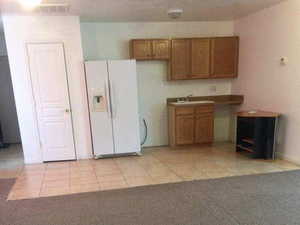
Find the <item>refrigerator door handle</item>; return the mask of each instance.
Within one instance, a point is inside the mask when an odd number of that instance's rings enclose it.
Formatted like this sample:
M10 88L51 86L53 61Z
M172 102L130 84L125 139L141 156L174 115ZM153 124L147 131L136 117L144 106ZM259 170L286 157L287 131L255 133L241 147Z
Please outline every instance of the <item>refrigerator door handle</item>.
M112 109L111 105L110 92L110 88L108 79L106 79L105 82L105 93L107 105L107 111L110 118L112 118Z
M115 104L114 91L112 83L109 79L108 81L109 91L110 101L111 109L111 113L112 117L110 118L115 118L116 116L116 108Z

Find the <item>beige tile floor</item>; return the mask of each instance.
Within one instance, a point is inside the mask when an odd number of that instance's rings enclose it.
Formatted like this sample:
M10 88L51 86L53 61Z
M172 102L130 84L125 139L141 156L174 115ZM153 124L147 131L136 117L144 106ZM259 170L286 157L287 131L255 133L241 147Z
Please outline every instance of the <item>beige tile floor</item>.
M145 149L142 156L134 156L109 159L91 160L83 160L68 162L61 162L31 165L26 165L17 179L7 199L11 200L61 195L84 192L97 191L147 185L185 181L203 179L210 179L223 177L273 172L300 169L300 167L286 161L278 160L274 161L254 160L243 154L235 153L233 144L223 143L208 147L195 147L176 149L171 149L167 147L149 148Z

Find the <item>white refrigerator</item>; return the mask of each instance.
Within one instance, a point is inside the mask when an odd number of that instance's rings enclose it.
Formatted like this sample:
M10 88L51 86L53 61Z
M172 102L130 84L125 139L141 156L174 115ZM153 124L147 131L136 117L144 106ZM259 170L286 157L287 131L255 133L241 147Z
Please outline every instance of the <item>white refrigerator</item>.
M97 158L103 157L109 155L135 153L140 154L141 148L140 143L139 124L138 101L137 85L136 64L135 60L110 60L108 61L85 61L85 67L90 119L94 156Z

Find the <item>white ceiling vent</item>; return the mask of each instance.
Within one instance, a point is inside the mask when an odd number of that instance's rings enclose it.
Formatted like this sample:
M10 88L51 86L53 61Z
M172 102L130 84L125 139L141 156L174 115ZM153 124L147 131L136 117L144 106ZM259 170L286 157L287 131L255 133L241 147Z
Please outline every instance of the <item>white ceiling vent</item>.
M36 7L34 11L38 13L45 14L67 14L69 13L70 5L66 3L52 4L48 4L44 3L46 4L40 4L40 5Z

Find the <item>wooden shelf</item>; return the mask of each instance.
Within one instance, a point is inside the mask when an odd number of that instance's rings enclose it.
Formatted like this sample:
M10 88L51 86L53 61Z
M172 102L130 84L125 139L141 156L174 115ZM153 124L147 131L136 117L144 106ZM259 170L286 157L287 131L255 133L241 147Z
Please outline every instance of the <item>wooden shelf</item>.
M249 138L245 138L241 140L246 143L254 145L252 144L254 144L254 140Z
M254 110L256 111L242 111L237 113L238 118L239 117L258 118L256 117L269 118L267 117L272 118L276 118L280 116L280 113L275 112L271 112L256 110L258 111Z
M237 147L246 151L253 153L255 151L247 147L245 147L241 145L237 145Z

